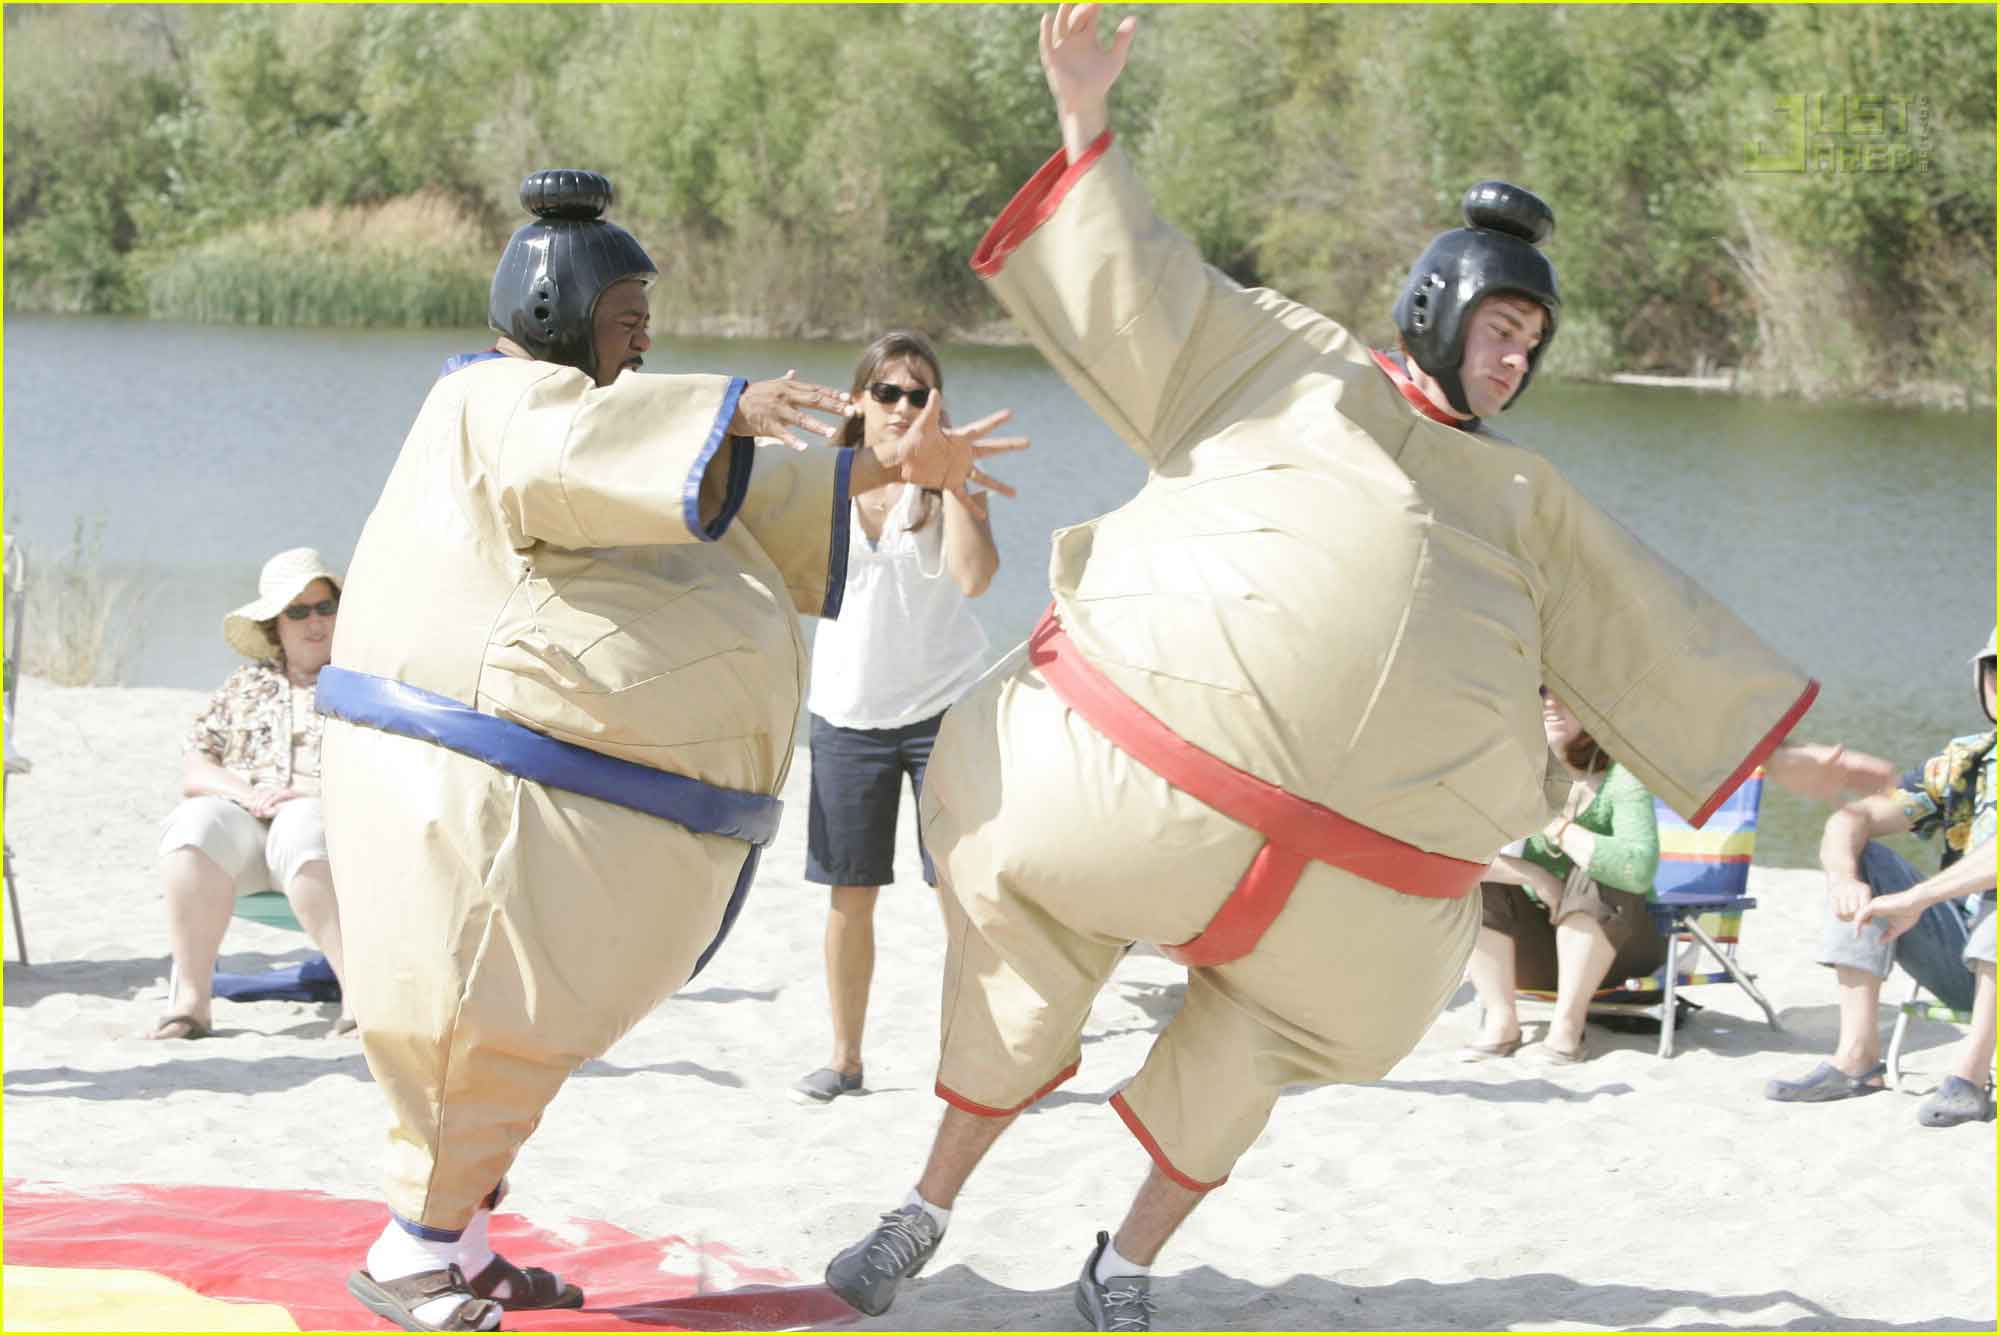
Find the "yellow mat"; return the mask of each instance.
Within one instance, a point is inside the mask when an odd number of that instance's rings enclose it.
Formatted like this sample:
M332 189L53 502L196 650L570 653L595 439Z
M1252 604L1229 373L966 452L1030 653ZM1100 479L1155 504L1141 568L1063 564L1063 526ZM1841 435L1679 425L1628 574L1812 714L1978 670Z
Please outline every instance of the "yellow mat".
M298 1331L290 1313L277 1305L236 1303L210 1298L151 1271L28 1267L10 1265L0 1269L0 1319L6 1331Z

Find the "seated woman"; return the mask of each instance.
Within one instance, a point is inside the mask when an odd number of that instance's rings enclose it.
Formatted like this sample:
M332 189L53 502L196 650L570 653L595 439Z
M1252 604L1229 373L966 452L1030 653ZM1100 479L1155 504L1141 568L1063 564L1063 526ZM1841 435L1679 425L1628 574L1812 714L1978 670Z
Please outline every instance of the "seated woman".
M1667 941L1653 926L1647 906L1660 856L1653 796L1624 768L1610 761L1560 698L1543 688L1543 726L1551 750L1573 778L1563 812L1527 841L1521 855L1496 857L1483 886L1483 922L1466 971L1483 1009L1483 1023L1477 1039L1461 1051L1467 1061L1510 1055L1523 1044L1516 1006L1516 989L1556 990L1555 1012L1543 1037L1542 1056L1560 1065L1585 1059L1584 1025L1591 997L1611 975L1621 979L1651 974L1666 960Z
M231 674L190 730L183 768L184 799L167 818L159 848L174 969L166 1015L147 1036L154 1039L197 1039L211 1033L212 974L237 894L275 886L285 893L301 926L340 978L344 973L341 938L318 798L321 718L315 709L314 682L330 658L341 581L313 549L296 547L270 558L259 576L259 597L224 617L224 639L252 662ZM351 1033L355 1027L344 1008L334 1033Z
M824 1104L861 1088L863 1035L875 957L874 914L880 887L894 881L893 854L905 774L917 793L945 710L982 674L989 645L967 602L985 592L999 564L983 491L939 492L895 483L853 497L841 617L819 623L815 633L809 694L811 770L806 880L831 888L824 944L832 1041L828 1063L795 1081L790 1094L801 1104ZM851 388L856 411L835 443L845 448L874 447L909 431L934 395L943 395L941 362L927 338L900 330L877 338L859 357ZM918 835L924 881L935 889L936 873Z

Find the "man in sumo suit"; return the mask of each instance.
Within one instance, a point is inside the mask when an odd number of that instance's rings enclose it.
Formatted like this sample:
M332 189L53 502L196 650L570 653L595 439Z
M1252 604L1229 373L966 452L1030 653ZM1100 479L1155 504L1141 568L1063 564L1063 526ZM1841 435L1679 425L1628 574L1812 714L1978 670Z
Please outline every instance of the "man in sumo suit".
M601 218L612 189L599 174L558 169L529 176L521 196L534 218L511 238L491 285L495 348L451 359L421 409L353 556L332 658L316 697L326 715L324 800L334 873L357 890L341 909L353 964L346 980L369 1064L393 1114L385 1189L392 1217L348 1287L368 1308L408 1329L496 1329L503 1310L581 1306L578 1287L494 1255L487 1234L508 1167L564 1080L691 977L721 941L775 828L807 667L798 614L836 616L843 588L850 494L896 480L948 488L982 477L973 460L1024 441L979 441L1006 413L948 432L937 396L910 432L881 451L808 449L796 431L835 432L810 412L844 413L846 396L788 378L751 383L725 375L641 375L655 266L631 234Z
M1122 509L1054 536L1051 614L945 718L920 807L951 917L937 1092L948 1106L916 1189L826 1271L833 1290L864 1313L879 1314L936 1250L960 1186L1012 1118L1075 1072L1090 1004L1130 942L1150 942L1189 968L1185 999L1136 1076L1110 1100L1153 1163L1115 1238L1099 1233L1074 1291L1080 1315L1095 1329L1150 1329L1149 1265L1174 1229L1255 1140L1286 1085L1375 1081L1410 1051L1456 988L1481 918L1477 881L1498 848L1549 819L1538 686L1559 692L1610 753L1697 824L1755 767L1821 796L1887 781L1888 766L1829 747L1782 746L1817 689L1722 606L1577 493L1547 461L1484 430L1525 386L1560 312L1554 270L1536 246L1554 223L1542 201L1505 183L1482 183L1466 199L1469 226L1434 239L1395 304L1403 355L1369 350L1340 324L1269 291L1240 289L1158 218L1108 128L1107 93L1123 66L1135 20L1102 45L1091 6L1064 6L1043 21L1042 55L1065 145L1007 205L972 263L1061 374L1149 465L1149 481Z

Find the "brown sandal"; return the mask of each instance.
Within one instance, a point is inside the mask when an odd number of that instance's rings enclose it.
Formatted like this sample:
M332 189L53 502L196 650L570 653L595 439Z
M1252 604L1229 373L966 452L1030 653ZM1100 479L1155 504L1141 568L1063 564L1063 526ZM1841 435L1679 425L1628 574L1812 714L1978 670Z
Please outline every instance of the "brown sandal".
M473 1293L460 1268L453 1264L442 1270L423 1272L395 1280L379 1281L363 1270L351 1271L346 1281L347 1290L373 1313L408 1331L476 1331L497 1329L501 1305ZM428 1324L415 1317L415 1310L431 1300L456 1295L464 1298L443 1325Z

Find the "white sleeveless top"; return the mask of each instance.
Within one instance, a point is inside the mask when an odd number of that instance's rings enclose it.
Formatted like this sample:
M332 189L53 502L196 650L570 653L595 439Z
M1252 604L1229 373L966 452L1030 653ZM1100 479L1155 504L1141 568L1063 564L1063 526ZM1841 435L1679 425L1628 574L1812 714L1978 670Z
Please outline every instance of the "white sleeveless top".
M927 502L919 488L907 487L884 521L880 543L870 543L850 502L848 560L845 590L838 620L819 622L815 631L808 705L811 712L837 726L860 729L885 729L905 726L944 711L982 674L988 643L959 587L944 565L942 501L933 502L930 520L916 533L909 528Z

